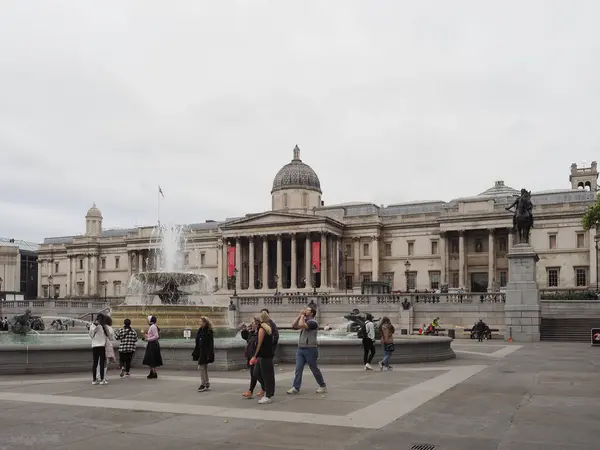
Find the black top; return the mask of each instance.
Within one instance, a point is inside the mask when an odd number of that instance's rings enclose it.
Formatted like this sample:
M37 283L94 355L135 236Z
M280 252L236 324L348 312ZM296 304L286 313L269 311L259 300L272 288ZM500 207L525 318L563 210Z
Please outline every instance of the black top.
M264 331L264 335L263 339L262 344L258 352L257 357L262 358L274 358L274 351L273 338L272 334L269 334Z
M196 337L196 344L193 354L192 352L193 359L201 365L215 362L214 361L214 342L213 331L206 327L202 327L204 328L199 328Z

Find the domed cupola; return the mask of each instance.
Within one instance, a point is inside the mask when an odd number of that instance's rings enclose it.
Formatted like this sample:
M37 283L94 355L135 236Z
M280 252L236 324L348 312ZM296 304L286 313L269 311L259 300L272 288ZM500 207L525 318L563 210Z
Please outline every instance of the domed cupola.
M274 179L271 193L272 195L272 210L288 210L296 212L305 212L321 205L321 188L320 181L314 170L300 159L300 148L296 145L293 151L293 159L279 170Z
M92 207L88 211L85 218L86 220L86 231L85 235L89 237L100 237L102 230L102 222L103 218L100 210L97 208L95 202Z

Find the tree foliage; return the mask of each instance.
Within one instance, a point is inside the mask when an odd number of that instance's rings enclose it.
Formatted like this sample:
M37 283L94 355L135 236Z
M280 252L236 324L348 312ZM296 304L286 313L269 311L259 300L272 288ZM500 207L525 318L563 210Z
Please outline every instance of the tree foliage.
M585 231L598 228L600 225L600 196L598 196L594 205L590 206L585 213L582 218L582 225Z

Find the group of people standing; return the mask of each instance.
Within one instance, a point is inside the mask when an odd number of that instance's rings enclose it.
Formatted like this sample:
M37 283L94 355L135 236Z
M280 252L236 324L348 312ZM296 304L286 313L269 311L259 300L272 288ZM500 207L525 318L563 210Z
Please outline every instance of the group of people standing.
M379 323L380 330L380 340L382 345L384 357L379 363L379 367L381 371L393 369L389 362L390 358L394 350L394 337L395 329L388 317L382 317ZM365 319L365 329L363 334L362 341L364 352L364 366L365 370L374 370L371 364L376 353L375 345L376 335L375 325L371 314L367 313Z

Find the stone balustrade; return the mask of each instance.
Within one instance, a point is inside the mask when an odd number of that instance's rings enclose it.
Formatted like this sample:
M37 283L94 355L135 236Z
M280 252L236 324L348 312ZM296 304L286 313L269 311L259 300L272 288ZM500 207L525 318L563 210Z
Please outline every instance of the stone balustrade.
M0 302L0 314L4 316L23 314L25 310L29 309L33 315L57 315L69 317L75 317L92 312L97 312L111 307L111 302L101 299L95 298L93 299L50 300L52 299L23 300Z

